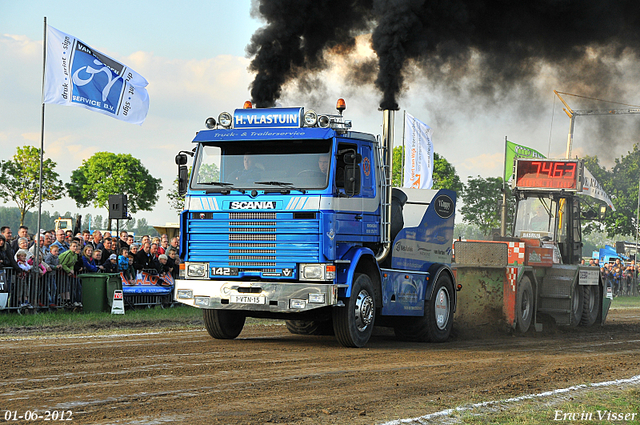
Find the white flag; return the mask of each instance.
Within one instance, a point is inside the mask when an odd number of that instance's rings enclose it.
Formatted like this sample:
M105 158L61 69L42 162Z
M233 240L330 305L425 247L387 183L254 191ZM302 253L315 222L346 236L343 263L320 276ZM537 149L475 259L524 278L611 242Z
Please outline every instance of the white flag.
M589 171L585 166L584 173L583 194L587 195L593 198L600 200L604 202L615 212L615 209L610 198L603 188L595 178Z
M432 130L430 127L407 113L405 121L405 155L404 178L403 187L408 188L413 188L430 189L433 184L433 159Z
M44 103L53 103L68 106L78 106L108 115L121 120L140 125L148 115L149 99L146 87L148 83L144 77L125 65L90 47L80 40L47 25L47 38L44 95Z

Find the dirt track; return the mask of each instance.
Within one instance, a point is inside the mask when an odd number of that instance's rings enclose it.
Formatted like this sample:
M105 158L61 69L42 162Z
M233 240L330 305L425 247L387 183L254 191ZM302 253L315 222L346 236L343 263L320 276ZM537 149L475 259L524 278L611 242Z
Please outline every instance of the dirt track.
M369 424L422 415L470 402L500 399L580 384L632 377L640 374L640 309L611 310L607 325L589 330L551 329L542 334L531 334L524 337L501 334L488 336L458 336L452 341L442 344L399 343L388 332L379 332L364 349L345 349L331 337L292 336L281 324L247 326L236 341L215 341L204 331L167 331L125 335L0 338L0 422L7 409L20 415L29 410L44 414L46 410L73 411L73 423L157 424L166 422L240 424L269 423L310 423Z

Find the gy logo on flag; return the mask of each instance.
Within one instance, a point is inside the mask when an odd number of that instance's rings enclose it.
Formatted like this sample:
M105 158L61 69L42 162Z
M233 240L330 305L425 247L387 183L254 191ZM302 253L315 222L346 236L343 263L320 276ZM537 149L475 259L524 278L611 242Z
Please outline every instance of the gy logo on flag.
M148 83L141 75L125 65L99 52L72 36L61 32L52 27L47 26L47 56L45 76L45 103L54 103L69 106L79 106L105 114L121 120L141 125L146 117L149 105L148 95L145 88Z

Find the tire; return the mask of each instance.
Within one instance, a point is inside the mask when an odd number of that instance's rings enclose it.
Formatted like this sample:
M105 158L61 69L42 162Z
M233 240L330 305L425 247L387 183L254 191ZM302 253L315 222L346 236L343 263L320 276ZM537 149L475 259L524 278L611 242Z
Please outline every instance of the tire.
M449 274L442 273L436 282L436 287L433 293L435 295L425 303L425 316L427 320L428 341L438 343L444 342L449 338L453 324L453 307L452 302L453 286Z
M441 274L438 278L432 299L425 301L424 315L420 317L404 317L398 318L394 327L394 331L397 339L404 341L415 342L443 342L447 340L451 332L453 321L453 312L451 306L451 296L453 289L450 277L445 274ZM442 309L435 306L445 307L444 314L437 318L435 312ZM438 303L438 297L442 297L445 303Z
M600 312L600 307L602 303L601 297L602 291L599 285L589 285L583 287L584 291L583 299L584 298L582 317L579 325L589 327L596 323L598 317Z
M300 320L286 320L286 326L290 333L301 335L334 335L332 320L327 320L318 321L314 320L310 321Z
M573 293L572 303L571 308L571 326L578 326L582 320L582 316L584 305L584 290L579 285L577 280L574 284Z
M240 334L244 326L245 321L245 317L244 313L230 310L224 310L204 309L203 314L205 326L211 337L218 339L234 339Z
M516 328L518 332L525 333L529 330L533 317L535 309L535 302L531 283L528 276L524 276L518 286L518 291L516 301Z
M359 273L355 274L350 298L344 300L345 307L335 307L332 312L334 333L339 343L346 347L361 347L365 346L371 336L375 320L376 305L375 302L375 295L372 282L368 275Z

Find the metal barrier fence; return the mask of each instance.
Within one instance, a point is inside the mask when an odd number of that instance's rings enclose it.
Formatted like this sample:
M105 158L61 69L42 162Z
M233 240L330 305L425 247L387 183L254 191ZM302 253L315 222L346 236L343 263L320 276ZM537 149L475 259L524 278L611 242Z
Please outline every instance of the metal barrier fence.
M70 276L62 270L54 270L44 274L28 272L17 272L12 268L0 268L0 310L4 309L19 312L29 310L39 311L43 310L74 309L82 307L82 285L78 276ZM173 304L173 293L160 295L150 294L125 294L125 305L129 307L160 306L168 306ZM153 269L146 272L157 274Z
M614 296L636 296L640 295L640 287L639 289L640 280L638 276L629 276L625 274L618 280L611 278L609 278L612 288Z
M21 271L17 272L12 268L4 268L0 271L4 274L4 288L2 292L7 294L5 308L10 310L31 309L46 309L73 308L81 306L82 296L81 285L77 277L68 275L61 270L55 270L44 274Z

